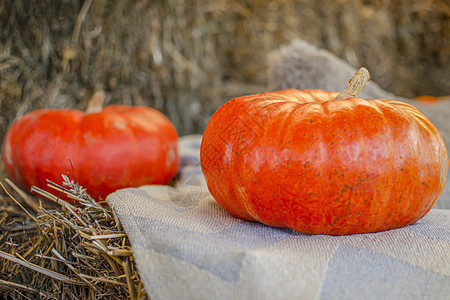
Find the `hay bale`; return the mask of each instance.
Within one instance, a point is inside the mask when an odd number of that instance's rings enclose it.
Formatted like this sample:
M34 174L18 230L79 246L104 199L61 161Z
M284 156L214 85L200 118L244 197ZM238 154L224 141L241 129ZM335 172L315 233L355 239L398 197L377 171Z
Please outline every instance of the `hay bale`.
M28 111L43 107L67 107L83 109L93 92L100 87L106 90L108 103L116 103L152 106L164 112L175 124L181 134L202 131L209 117L216 108L231 97L266 90L267 53L296 38L302 38L315 45L329 50L355 67L366 65L384 89L405 96L424 94L441 95L450 93L448 45L449 26L448 19L450 9L444 0L410 2L405 0L368 2L362 0L354 1L308 0L295 2L284 0L262 2L257 0L219 2L174 0L170 1L69 1L57 2L48 0L33 2L20 0L2 2L0 9L0 135L3 139L5 130L13 120Z
M75 182L65 176L64 187L49 183L55 189L56 194L64 193L81 205L76 207L47 192L35 187L35 192L50 201L39 203L35 199L21 191L9 179L0 182L0 297L7 299L25 298L30 299L62 299L66 298L93 299L101 298L112 299L148 299L147 294L139 278L128 238L116 216L110 208L97 203Z

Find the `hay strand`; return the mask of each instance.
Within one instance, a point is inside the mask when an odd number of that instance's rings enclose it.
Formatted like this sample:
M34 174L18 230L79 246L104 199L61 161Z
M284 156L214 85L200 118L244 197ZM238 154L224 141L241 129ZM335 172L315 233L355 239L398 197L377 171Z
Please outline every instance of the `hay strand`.
M1 257L10 261L21 265L45 275L57 280L60 281L66 282L72 284L80 284L80 282L73 280L69 277L58 273L48 269L46 269L31 263L27 261L17 253L16 254L17 257L11 255L2 251L0 251L0 257Z

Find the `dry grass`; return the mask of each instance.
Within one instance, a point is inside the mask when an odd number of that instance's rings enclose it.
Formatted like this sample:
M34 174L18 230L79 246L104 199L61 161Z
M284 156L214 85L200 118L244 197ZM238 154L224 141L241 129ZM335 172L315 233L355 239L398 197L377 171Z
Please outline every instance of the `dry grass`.
M4 193L0 194L0 297L18 299L22 298L35 299L146 299L147 297L138 275L127 236L113 212L107 206L98 204L80 187L66 176L64 186L48 183L56 190L54 195L35 187L32 190L46 200L42 201L21 191L7 178L0 183ZM64 194L79 204L75 206L55 196Z

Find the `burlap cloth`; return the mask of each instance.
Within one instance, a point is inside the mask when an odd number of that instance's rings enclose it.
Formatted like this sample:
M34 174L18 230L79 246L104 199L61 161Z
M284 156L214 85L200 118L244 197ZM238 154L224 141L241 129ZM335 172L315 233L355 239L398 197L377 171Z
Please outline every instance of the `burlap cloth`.
M190 136L180 139L180 153L182 157L182 170L179 187L149 186L120 190L108 196L107 200L117 214L132 244L132 249L142 281L151 299L378 299L450 299L450 210L433 209L422 219L415 224L399 229L378 233L336 237L303 235L288 229L275 228L234 218L221 208L208 193L198 162L200 136Z

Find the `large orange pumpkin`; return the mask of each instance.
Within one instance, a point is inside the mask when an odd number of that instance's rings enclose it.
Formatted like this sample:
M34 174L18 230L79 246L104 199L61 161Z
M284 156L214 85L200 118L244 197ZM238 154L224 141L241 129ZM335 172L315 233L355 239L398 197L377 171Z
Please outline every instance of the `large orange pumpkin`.
M110 193L120 188L140 186L146 184L165 184L177 173L178 167L177 141L179 137L172 123L161 113L151 108L114 105L101 109L102 98L85 112L74 110L58 110L44 109L30 112L15 122L7 132L3 147L3 159L8 175L16 184L25 189L29 189L33 185L47 189L47 179L58 183L62 181L61 174L74 175L79 184L95 199L104 198Z
M258 221L271 226L288 227L302 233L338 235L373 232L401 227L416 221L427 213L438 198L445 184L448 172L448 154L440 134L433 124L416 108L406 103L385 99L360 99L351 94L315 90L289 90L239 97L226 103L218 109L209 122L204 133L201 148L201 164L210 192L219 204L232 215L249 221ZM351 87L356 81L352 80L349 90L360 90L362 85Z

